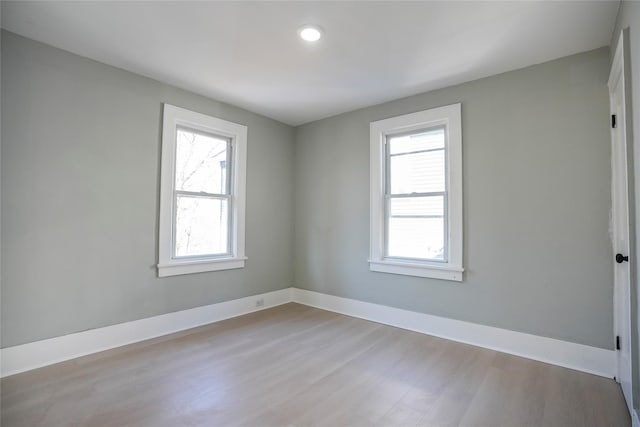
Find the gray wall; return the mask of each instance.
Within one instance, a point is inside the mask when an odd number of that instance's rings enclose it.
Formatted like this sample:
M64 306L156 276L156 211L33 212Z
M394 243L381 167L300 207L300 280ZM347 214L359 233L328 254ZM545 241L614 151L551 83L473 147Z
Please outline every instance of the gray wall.
M615 50L622 30L628 27L628 32L626 42L628 46L631 62L628 66L626 77L630 79L631 93L627 93L628 101L631 101L631 113L628 118L633 136L633 143L632 150L634 170L634 183L632 184L635 189L637 195L631 195L630 200L635 202L635 216L634 220L636 232L634 253L630 256L635 258L636 262L631 264L636 266L640 265L640 238L637 234L640 230L636 224L640 224L640 198L637 193L640 188L640 116L640 68L640 2L623 1L620 6L615 29L612 36L611 45L612 57ZM640 359L640 352L638 346L639 339L638 332L638 296L640 292L640 283L636 282L632 293L632 339L633 345L632 349L633 361L632 377L634 400L634 407L637 411L640 407ZM636 268L636 281L638 280Z
M273 120L5 32L2 33L2 163L1 167L2 223L2 348L23 343L284 288L292 285L293 177L294 129ZM249 126L248 147L246 269L162 278L156 278L161 118L161 103L166 102Z
M608 125L608 47L496 76L352 112L299 127L296 131L295 162L295 245L294 282L296 287L609 349L613 348L612 325L612 253L608 230L610 202L610 141ZM369 237L369 122L376 120L462 101L463 115L464 249L465 278L462 283L370 272L367 264Z
M610 167L607 88L608 52L606 48L469 83L352 112L293 129L275 121L8 33L2 32L2 193L2 347L14 345L292 286L606 348L612 348L612 268L608 226ZM461 283L369 272L367 263L369 203L369 121L462 101L463 105L465 280ZM247 268L240 270L179 276L163 279L156 278L159 158L162 101L248 125L249 129L247 208Z

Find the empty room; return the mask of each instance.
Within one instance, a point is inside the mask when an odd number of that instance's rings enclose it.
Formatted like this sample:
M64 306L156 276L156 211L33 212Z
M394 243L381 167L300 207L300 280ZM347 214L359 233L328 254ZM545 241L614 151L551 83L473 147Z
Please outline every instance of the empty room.
M0 423L1 427L114 426L640 426L639 246L640 192L640 1L0 1Z

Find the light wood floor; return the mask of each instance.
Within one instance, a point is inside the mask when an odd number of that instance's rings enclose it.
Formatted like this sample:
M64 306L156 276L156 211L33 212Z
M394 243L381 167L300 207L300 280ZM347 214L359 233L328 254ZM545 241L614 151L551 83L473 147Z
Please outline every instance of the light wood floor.
M360 425L493 426L629 426L630 422L619 386L612 380L299 305L289 304L283 306L5 378L1 382L2 426L158 426L303 425L352 426Z

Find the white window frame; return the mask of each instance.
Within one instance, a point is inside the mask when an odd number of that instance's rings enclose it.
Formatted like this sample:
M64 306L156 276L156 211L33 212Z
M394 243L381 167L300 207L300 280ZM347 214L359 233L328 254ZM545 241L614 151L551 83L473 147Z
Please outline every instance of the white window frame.
M376 121L370 123L370 254L369 265L371 271L458 281L463 280L463 236L462 187L462 148L461 103L455 104ZM448 194L446 209L448 228L445 238L448 251L445 262L396 258L389 258L385 256L386 233L385 188L387 170L386 159L386 146L388 137L409 132L415 132L445 126L446 189Z
M162 277L212 271L243 268L245 264L245 213L247 137L247 126L241 125L164 103L163 116L159 234L159 247L158 276ZM174 258L175 196L175 171L177 131L178 127L190 129L227 138L231 141L231 195L230 212L232 225L229 231L230 246L230 254L223 256L211 256Z

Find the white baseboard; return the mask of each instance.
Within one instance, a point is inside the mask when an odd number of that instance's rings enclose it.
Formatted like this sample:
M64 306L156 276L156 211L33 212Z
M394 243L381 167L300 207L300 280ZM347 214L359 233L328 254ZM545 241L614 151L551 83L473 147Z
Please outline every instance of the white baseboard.
M105 350L192 328L290 302L291 302L291 288L284 289L238 299L165 314L143 319L85 331L11 347L0 350L0 359L1 363L0 376L3 377ZM259 297L264 299L264 305L256 308L256 301Z
M0 350L0 377L7 376L105 350L165 335L290 302L294 302L401 328L540 361L611 378L615 375L616 360L614 351L518 332L451 319L294 288L281 290L176 312L6 348ZM264 306L256 308L255 303L258 298L264 298ZM633 418L635 423L638 415L634 413ZM640 422L633 427L640 427Z
M615 376L616 359L614 351L503 329L456 320L350 299L314 292L293 287L292 294L293 301L299 303L347 315L468 344L490 349L605 377L611 378Z

